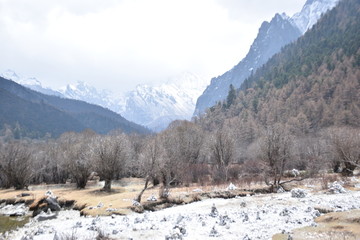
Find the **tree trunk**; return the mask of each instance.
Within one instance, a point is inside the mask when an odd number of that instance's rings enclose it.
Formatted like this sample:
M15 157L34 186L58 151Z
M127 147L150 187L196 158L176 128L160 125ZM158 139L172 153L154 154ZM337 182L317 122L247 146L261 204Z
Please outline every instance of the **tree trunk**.
M148 187L149 179L150 178L146 178L146 179L144 187L137 197L136 201L140 203L141 203L141 199L143 194L147 188Z
M103 190L107 191L108 192L112 191L111 190L111 180L106 179L105 182L105 186L104 184Z

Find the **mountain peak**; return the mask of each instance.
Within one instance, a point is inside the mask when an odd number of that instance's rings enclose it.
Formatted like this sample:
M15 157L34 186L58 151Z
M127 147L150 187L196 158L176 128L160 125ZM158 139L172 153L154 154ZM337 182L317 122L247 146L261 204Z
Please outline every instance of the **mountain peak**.
M300 30L303 34L315 24L321 16L322 14L336 6L336 4L340 1L338 0L308 0L303 7L301 11L293 15L291 19L294 25L296 25Z

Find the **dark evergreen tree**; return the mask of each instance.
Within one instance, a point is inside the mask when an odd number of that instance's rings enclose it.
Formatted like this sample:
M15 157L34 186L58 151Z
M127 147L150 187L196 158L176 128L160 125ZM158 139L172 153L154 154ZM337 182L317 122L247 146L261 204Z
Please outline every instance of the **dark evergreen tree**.
M236 92L235 87L231 84L230 83L229 90L227 98L227 102L226 107L228 108L233 104L235 99L236 99Z

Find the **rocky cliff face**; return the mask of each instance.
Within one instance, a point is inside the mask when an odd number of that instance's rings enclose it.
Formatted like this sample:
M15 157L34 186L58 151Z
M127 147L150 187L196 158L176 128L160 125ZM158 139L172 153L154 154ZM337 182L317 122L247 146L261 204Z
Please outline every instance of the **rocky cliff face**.
M276 14L270 22L264 22L260 28L258 34L245 58L230 70L222 75L217 77L213 78L203 93L198 99L196 105L194 115L198 115L204 112L208 107L213 106L216 102L224 100L228 93L230 83L238 89L242 83L242 82L274 55L280 51L282 47L290 43L299 37L315 24L322 14L335 6L338 0L308 0L301 11L290 18L285 14Z

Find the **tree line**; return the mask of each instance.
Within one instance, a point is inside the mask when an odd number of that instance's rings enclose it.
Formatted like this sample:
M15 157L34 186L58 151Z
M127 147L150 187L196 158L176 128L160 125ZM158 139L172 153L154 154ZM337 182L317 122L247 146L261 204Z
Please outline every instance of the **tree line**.
M168 196L171 186L193 184L223 183L251 178L262 179L274 191L280 188L286 171L296 169L303 172L302 178L316 174L321 170L331 170L349 176L360 163L360 130L346 127L332 127L313 134L298 136L291 133L288 126L277 124L266 127L261 127L250 121L246 122L238 118L225 121L222 126L211 131L204 127L199 122L175 121L164 131L155 135L129 135L115 131L107 135L100 135L90 130L79 133L70 132L62 134L58 139L34 140L26 139L16 140L12 137L11 132L3 133L0 139L0 187L5 188L25 189L31 184L57 184L69 182L76 183L76 188L85 188L89 178L95 171L104 183L104 190L111 191L111 184L114 179L120 179L124 177L140 177L145 179L145 186L139 197L140 202L142 193L150 184L154 185L161 184L159 195L164 198Z

